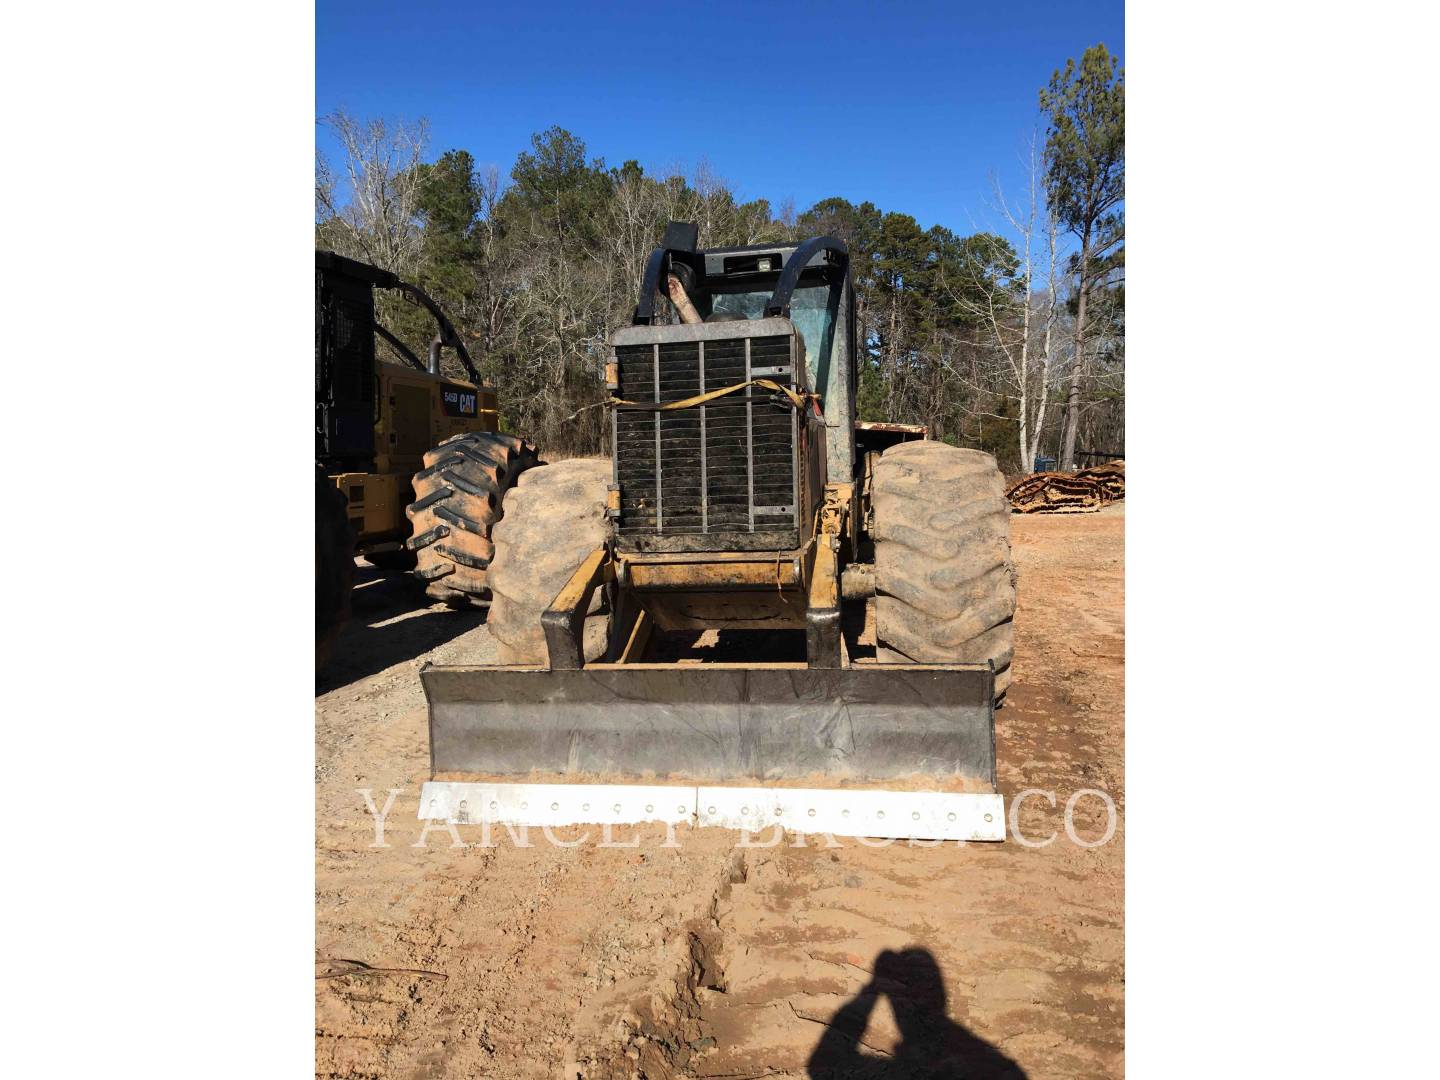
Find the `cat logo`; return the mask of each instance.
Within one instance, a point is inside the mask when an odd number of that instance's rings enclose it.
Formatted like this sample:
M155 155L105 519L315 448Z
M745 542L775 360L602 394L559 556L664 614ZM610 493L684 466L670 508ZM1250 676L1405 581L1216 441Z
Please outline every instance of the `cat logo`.
M473 390L451 386L442 386L442 404L447 415L465 417L473 417L477 415L477 393Z

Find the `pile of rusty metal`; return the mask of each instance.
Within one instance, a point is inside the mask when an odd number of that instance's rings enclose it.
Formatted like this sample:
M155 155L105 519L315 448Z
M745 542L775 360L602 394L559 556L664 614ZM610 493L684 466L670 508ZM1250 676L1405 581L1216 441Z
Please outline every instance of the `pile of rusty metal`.
M1124 500L1125 492L1125 464L1123 459L1110 461L1106 464L1082 470L1075 475L1093 480L1098 484L1105 502Z
M1006 493L1014 511L1022 513L1078 513L1098 511L1110 503L1124 498L1125 490L1124 460L1118 460L1073 473L1043 472L1023 477L1009 488Z

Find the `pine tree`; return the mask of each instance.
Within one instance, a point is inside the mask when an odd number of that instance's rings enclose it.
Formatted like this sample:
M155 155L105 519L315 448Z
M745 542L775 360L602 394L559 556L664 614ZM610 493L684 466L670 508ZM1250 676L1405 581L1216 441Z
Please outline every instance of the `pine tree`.
M1047 194L1058 218L1081 242L1076 262L1077 284L1074 351L1069 381L1061 469L1074 469L1088 296L1098 277L1109 267L1117 245L1123 241L1124 159L1124 75L1102 42L1086 50L1078 66L1071 60L1052 76L1049 89L1040 91L1040 107L1047 116Z

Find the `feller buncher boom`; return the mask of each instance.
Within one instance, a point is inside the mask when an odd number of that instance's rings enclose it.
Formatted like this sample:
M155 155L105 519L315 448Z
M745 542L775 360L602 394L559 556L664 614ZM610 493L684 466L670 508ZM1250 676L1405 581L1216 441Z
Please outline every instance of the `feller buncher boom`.
M863 836L1003 840L1003 806L995 788L994 709L1009 679L1014 591L1003 484L990 456L918 438L924 429L855 423L857 344L848 252L843 241L823 236L795 244L698 251L695 227L675 223L649 261L633 324L614 333L607 370L611 442L609 461L570 461L529 469L506 497L489 572L495 595L489 618L502 664L425 667L420 674L429 707L432 778L422 793L420 816L454 821L546 825L657 821Z

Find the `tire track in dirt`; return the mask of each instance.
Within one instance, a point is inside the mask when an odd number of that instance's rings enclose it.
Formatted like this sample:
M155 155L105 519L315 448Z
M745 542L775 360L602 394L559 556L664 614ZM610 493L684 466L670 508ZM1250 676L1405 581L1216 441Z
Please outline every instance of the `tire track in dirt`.
M938 1016L921 1017L922 1025L948 1018L1023 1063L1032 1076L1114 1076L1119 1068L1118 1012L1121 1004L1113 969L1122 959L1123 937L1119 920L1103 908L1085 904L1097 882L1082 871L1060 879L1044 854L1021 857L977 851L975 846L922 849L897 846L881 850L848 846L839 850L779 848L751 853L749 878L719 915L725 992L702 994L702 1019L718 1047L696 1066L696 1076L804 1076L823 1027L856 995L874 988L877 960L885 950L927 949L938 965L945 1002ZM857 1049L879 1058L896 1055L902 1035L893 1004L877 1008ZM957 1044L954 1060L935 1063L966 1072L965 1047Z
M567 1060L615 1061L615 1051L648 1049L672 1060L685 1060L683 1007L634 1008L694 967L691 950L702 939L731 855L727 835L680 834L680 848L666 848L663 829L615 830L616 842L640 841L638 847L552 846L537 829L522 848L501 828L494 847L454 849L446 832L430 832L425 850L411 848L421 832L414 797L396 801L387 835L391 848L367 852L362 863L335 879L336 893L345 897L334 918L321 917L322 954L391 967L413 967L442 972L443 982L405 976L385 981L360 975L317 983L317 1074L325 1076L556 1076ZM575 842L585 829L554 831L560 841ZM479 841L479 828L460 830L466 842Z

